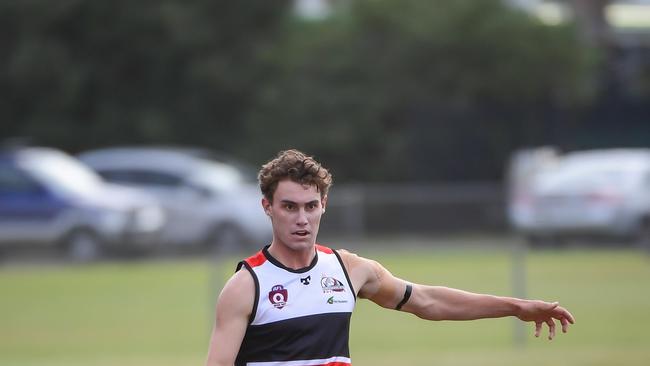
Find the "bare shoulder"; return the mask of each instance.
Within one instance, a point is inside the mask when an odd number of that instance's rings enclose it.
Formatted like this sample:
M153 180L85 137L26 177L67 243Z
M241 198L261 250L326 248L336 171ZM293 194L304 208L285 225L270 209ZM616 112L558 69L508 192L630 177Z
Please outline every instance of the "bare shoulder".
M250 272L245 269L240 269L227 281L218 298L216 308L216 315L210 342L207 365L233 365L242 341L253 310L255 294L255 281Z
M250 315L253 307L255 294L255 283L251 273L244 268L234 273L224 286L219 296L217 304L220 311L224 311L231 314L243 314Z
M360 256L345 249L340 249L336 251L339 253L344 264L348 270L358 270L372 274L377 275L377 273L385 271L384 267L377 261Z
M383 307L392 308L398 303L406 285L404 281L394 277L384 266L377 261L359 256L346 250L338 250L357 291L359 297L369 299L374 302Z
M345 249L338 249L337 252L340 256L345 266L348 271L355 269L360 269L367 268L371 261L358 255Z
M340 256L346 267L350 264L352 263L356 263L360 257L356 254L351 252L346 249L337 249L336 251Z
M337 251L340 255L343 262L359 295L363 297L367 296L367 292L377 286L377 283L389 273L380 263L374 260L363 257L343 249Z

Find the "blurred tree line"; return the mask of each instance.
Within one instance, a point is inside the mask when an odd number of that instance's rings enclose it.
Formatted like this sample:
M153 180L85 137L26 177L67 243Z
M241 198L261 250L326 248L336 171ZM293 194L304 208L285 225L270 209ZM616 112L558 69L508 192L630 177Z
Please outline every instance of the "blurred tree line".
M260 51L276 41L286 13L287 2L279 1L149 0L137 1L119 0L103 1L81 0L27 0L0 2L0 35L2 42L1 115L3 135L30 135L40 143L56 145L73 151L96 146L118 143L162 143L207 144L231 149L230 140L242 137L241 122L264 76L264 65L259 60Z
M417 1L359 0L337 2L331 15L317 21L295 17L290 1L161 0L157 1L28 0L0 2L0 103L1 137L30 136L38 144L57 146L71 152L116 144L174 144L203 146L227 152L259 165L279 150L291 147L301 148L327 162L339 181L419 181L499 179L509 154L518 147L548 143L572 125L579 108L593 97L596 55L580 41L572 25L550 27L498 0Z

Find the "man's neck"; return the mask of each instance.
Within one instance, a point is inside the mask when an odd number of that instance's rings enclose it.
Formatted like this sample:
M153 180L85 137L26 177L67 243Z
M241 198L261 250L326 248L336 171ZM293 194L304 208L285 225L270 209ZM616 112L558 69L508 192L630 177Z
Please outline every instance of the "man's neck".
M315 255L315 245L313 244L309 247L302 250L292 250L287 246L273 241L268 250L270 254L287 268L296 269L304 268L309 266L313 260Z

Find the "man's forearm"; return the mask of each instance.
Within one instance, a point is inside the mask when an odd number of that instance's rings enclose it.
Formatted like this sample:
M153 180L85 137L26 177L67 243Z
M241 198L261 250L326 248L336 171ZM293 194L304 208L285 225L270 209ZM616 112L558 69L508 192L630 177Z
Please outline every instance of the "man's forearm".
M523 300L514 298L473 293L461 290L446 287L415 285L413 291L413 297L411 306L404 308L421 318L431 320L471 320L485 318L494 318L510 316L514 316L519 313Z

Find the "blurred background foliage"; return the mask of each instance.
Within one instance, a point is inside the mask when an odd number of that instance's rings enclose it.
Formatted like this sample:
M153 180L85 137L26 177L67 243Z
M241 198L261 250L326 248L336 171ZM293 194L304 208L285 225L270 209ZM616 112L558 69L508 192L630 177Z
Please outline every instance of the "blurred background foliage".
M340 181L431 181L494 180L502 178L504 162L516 147L561 142L579 133L600 92L596 83L600 54L583 41L572 24L549 26L528 14L497 0L416 1L362 0L336 2L331 15L320 20L296 17L290 1L151 1L31 0L0 3L0 70L0 103L1 137L29 136L35 143L58 147L70 152L116 144L172 144L205 146L258 164L283 148L298 147L329 163Z
M259 141L275 144L278 140L287 145L295 142L337 164L338 177L367 180L448 180L497 178L508 155L519 144L543 144L549 114L555 111L567 112L588 99L591 53L577 39L576 33L570 26L548 27L499 1L419 1L361 0L346 3L344 8L322 22L294 22L292 30L273 54L278 76L264 91L249 121L249 129L260 134ZM262 135L280 134L274 139L263 140ZM300 125L314 126L305 130Z
M0 3L0 18L2 38L2 108L3 134L32 136L38 143L52 145L74 151L99 145L152 142L208 145L227 150L233 149L233 139L242 140L241 122L260 83L265 77L264 66L257 54L277 41L279 29L286 14L287 2L180 0L154 1L111 1L67 0L57 1L31 0Z

